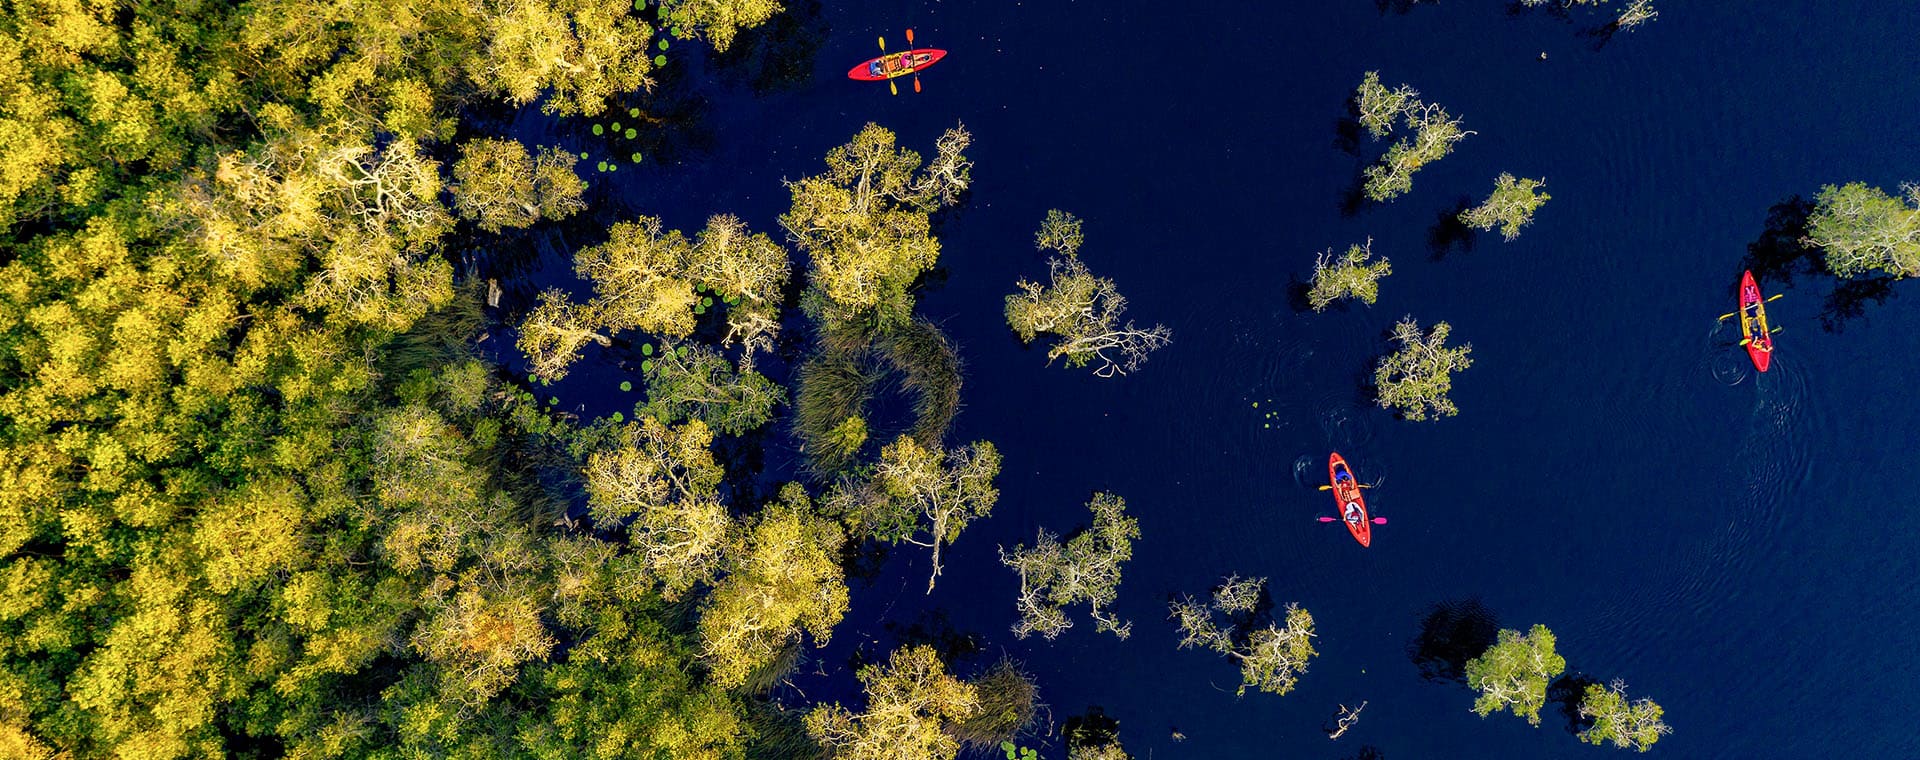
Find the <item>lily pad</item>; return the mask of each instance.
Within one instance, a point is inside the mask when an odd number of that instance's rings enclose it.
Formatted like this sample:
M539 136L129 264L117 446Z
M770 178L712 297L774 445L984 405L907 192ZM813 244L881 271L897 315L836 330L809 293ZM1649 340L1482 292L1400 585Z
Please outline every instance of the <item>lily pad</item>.
M685 346L680 346L675 349L675 355L680 358L685 358L688 354L688 348Z
M632 385L630 381L622 381L620 384L620 390L624 392L631 391Z
M629 113L630 117L639 117L640 113L640 109L639 110L637 107L629 109Z
M604 134L604 127L597 123L593 125L591 130L594 135L599 136Z
M628 139L635 139L637 136L637 130L630 127L624 131L624 136Z
M704 315L707 310L705 306L696 306L693 311L695 315Z
M610 130L617 133L622 131L622 125L616 121L611 123Z
M665 38L658 40L658 50L664 51L669 49L669 41Z
M655 55L654 62L655 66L664 66L667 62L666 56L662 55Z
M714 300L712 297L702 297L700 304L703 308L707 308L713 306Z
M582 152L578 156L583 160L589 158L589 154L586 152Z
M537 382L538 378L537 375L529 373L528 378L528 383Z
M622 413L618 411L614 411L610 416L611 420L617 423L623 421L624 417Z
M548 401L549 405L557 405L558 401L557 397L550 397Z
M638 152L633 152L630 157L630 162L638 164L642 159L642 154Z
M643 360L642 367L642 372L650 372L653 367L653 361L649 359L647 360Z
M608 171L608 164L604 161L600 161L597 165L597 170L603 172Z
M654 352L654 347L650 344L643 344L642 349L642 353L646 356L652 356Z

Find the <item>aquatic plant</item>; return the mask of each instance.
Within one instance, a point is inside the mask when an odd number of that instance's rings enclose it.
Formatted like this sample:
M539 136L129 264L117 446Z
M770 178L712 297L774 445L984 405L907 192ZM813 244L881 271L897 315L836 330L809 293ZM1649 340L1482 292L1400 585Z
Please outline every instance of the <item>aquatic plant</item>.
M1390 91L1381 82L1377 71L1367 71L1363 77L1363 81L1356 91L1353 103L1360 124L1377 140L1390 133L1393 123L1405 113L1409 105L1418 105L1419 92L1405 83Z
M1483 718L1494 712L1509 710L1536 726L1540 724L1539 712L1546 702L1546 691L1552 680L1565 670L1565 660L1555 652L1555 636L1546 626L1537 624L1527 633L1509 629L1500 630L1495 644L1482 654L1466 663L1465 670L1469 687L1480 692L1472 709Z
M1036 632L1050 641L1073 625L1064 608L1081 603L1089 604L1097 631L1111 632L1123 640L1130 634L1131 624L1101 611L1116 600L1123 564L1132 558L1132 542L1140 536L1137 521L1125 514L1125 501L1112 493L1097 492L1086 506L1092 513L1092 526L1074 535L1063 546L1057 535L1040 528L1032 549L1020 544L1012 549L1000 548L1001 562L1019 574L1020 589L1016 604L1021 619L1011 629L1021 639Z
M980 698L979 707L973 716L954 725L950 732L966 746L983 749L999 745L1003 749L1032 724L1038 709L1037 687L1031 675L1009 658L1003 658L981 675L969 679L968 683L976 688Z
M1441 105L1415 102L1408 105L1404 113L1406 128L1416 131L1413 136L1396 141L1380 161L1364 170L1365 181L1363 191L1366 197L1375 201L1388 201L1411 190L1413 175L1423 167L1450 154L1455 144L1476 132L1462 129L1460 119L1450 116Z
M1317 313L1341 298L1355 298L1368 305L1374 304L1378 296L1378 280L1392 273L1391 264L1386 258L1371 260L1371 237L1365 243L1350 246L1342 256L1335 257L1331 248L1317 256L1308 294L1309 304Z
M1430 333L1423 333L1417 322L1409 316L1396 323L1391 336L1400 345L1398 350L1382 358L1376 366L1374 379L1380 407L1399 410L1405 419L1417 421L1456 415L1459 409L1448 397L1453 373L1471 367L1471 344L1452 347L1444 345L1452 330L1447 322L1437 322Z
M1505 241L1512 241L1519 236L1521 228L1530 222L1534 212L1552 197L1538 189L1544 185L1544 180L1516 179L1513 175L1503 172L1496 179L1496 186L1490 196L1480 205L1462 212L1458 217L1460 222L1468 227L1485 231L1500 226Z

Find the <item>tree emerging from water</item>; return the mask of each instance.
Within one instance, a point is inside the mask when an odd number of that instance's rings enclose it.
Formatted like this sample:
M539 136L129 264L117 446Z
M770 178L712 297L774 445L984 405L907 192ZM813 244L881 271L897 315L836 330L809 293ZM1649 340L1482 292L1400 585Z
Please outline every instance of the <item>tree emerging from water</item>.
M1179 648L1204 648L1220 653L1240 665L1243 682L1238 691L1241 696L1250 688L1282 695L1290 692L1317 652L1312 645L1314 621L1309 612L1289 602L1280 621L1265 620L1261 609L1266 579L1227 577L1205 604L1185 595L1170 604L1170 614L1182 636ZM1215 619L1224 615L1227 624L1223 625Z
M1622 30L1631 30L1655 19L1658 15L1651 0L1627 0L1610 27ZM1521 4L1534 7L1551 6L1566 8L1577 6L1599 6L1605 4L1610 0L1520 0Z
M1895 197L1873 186L1856 182L1840 186L1825 186L1815 198L1815 208L1808 218L1806 243L1823 249L1826 267L1838 277L1855 277L1879 271L1896 278L1920 276L1920 184L1903 185L1904 197Z
M1308 294L1309 303L1317 313L1342 298L1355 298L1368 305L1374 304L1378 296L1378 280L1392 273L1391 264L1386 258L1372 259L1370 238L1363 244L1351 245L1344 254L1336 257L1331 248L1317 256Z
M1518 179L1505 172L1496 177L1496 186L1490 196L1480 205L1462 212L1459 216L1460 223L1475 229L1490 230L1498 226L1504 239L1510 242L1518 237L1522 228L1530 222L1535 211L1552 197L1538 189L1544 185L1544 180Z
M1452 328L1446 321L1435 324L1431 332L1424 332L1411 316L1401 319L1393 328L1392 337L1400 345L1398 350L1382 358L1375 368L1374 381L1379 398L1378 402L1383 408L1396 409L1408 420L1418 421L1456 415L1459 410L1449 397L1452 374L1471 367L1471 344L1454 347L1445 345Z
M949 674L935 649L928 646L907 646L893 652L885 664L868 664L857 673L866 695L867 709L857 714L834 702L816 708L804 718L808 733L837 760L951 760L959 753L960 743L952 734L953 729L979 712L982 699L977 688Z
M1374 201L1389 201L1412 190L1412 176L1423 167L1440 159L1451 153L1455 144L1476 133L1462 128L1462 120L1452 116L1439 104L1409 101L1403 112L1405 127L1414 132L1411 138L1403 138L1395 142L1380 161L1364 170L1365 183L1363 189L1365 196Z
M1465 669L1469 686L1480 693L1472 709L1482 717L1507 709L1538 727L1541 721L1539 712L1545 704L1548 685L1565 670L1565 659L1555 652L1555 635L1544 625L1535 624L1528 633L1507 629L1500 630L1495 644L1481 655L1467 662Z
M1036 235L1036 247L1058 254L1049 258L1050 282L1045 285L1022 279L1016 283L1021 292L1006 297L1005 314L1008 324L1024 343L1030 343L1043 333L1059 338L1049 350L1048 360L1063 359L1068 367L1094 366L1094 374L1106 378L1135 371L1151 353L1171 342L1171 332L1163 324L1141 329L1131 321L1119 322L1127 304L1112 280L1093 275L1077 255L1084 238L1080 219L1060 210L1051 210Z
M1377 140L1385 137L1392 131L1392 126L1406 111L1410 104L1418 104L1419 92L1405 83L1391 90L1382 85L1377 71L1365 72L1363 81L1355 93L1353 104L1358 116L1358 122Z
M1064 543L1042 527L1032 548L1020 544L1011 550L1001 549L1001 561L1020 575L1021 585L1017 606L1022 618L1012 627L1016 636L1023 638L1036 632L1050 641L1073 625L1064 608L1081 603L1089 604L1096 630L1111 632L1123 640L1129 636L1132 623L1119 620L1101 609L1116 600L1123 564L1131 559L1132 541L1140 536L1137 520L1125 514L1125 501L1114 494L1097 492L1087 506L1093 512L1093 524Z
M1592 723L1579 733L1579 738L1591 744L1599 745L1609 743L1618 748L1632 748L1645 753L1661 736L1671 733L1672 728L1663 721L1664 709L1648 698L1629 701L1626 694L1626 682L1616 679L1607 685L1589 684L1582 695L1578 710L1579 717Z

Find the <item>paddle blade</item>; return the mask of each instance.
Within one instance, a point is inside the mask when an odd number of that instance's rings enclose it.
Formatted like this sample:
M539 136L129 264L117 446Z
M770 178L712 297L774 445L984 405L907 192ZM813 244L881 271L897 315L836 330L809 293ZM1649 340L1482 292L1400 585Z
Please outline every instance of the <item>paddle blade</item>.
M1376 517L1372 519L1373 523L1377 525L1383 525L1387 524L1388 520L1384 517Z
M1766 302L1771 302L1779 299L1784 297L1784 293L1780 293L1782 294L1777 294L1768 298Z
M1337 522L1336 518L1326 516L1322 516L1317 518L1318 522L1326 523Z
M897 86L895 82L889 79L889 86L891 94L897 96L899 92Z
M878 38L879 49L884 52L886 50L884 36Z
M1737 316L1738 312L1721 315L1718 319L1718 321L1724 321L1730 318Z
M1329 485L1323 485L1318 487L1318 490L1323 491L1329 491L1333 488Z
M913 79L913 88L914 92L919 93L922 91L921 83L916 73Z
M906 39L910 46L915 44L914 33L913 29L909 28L905 32Z

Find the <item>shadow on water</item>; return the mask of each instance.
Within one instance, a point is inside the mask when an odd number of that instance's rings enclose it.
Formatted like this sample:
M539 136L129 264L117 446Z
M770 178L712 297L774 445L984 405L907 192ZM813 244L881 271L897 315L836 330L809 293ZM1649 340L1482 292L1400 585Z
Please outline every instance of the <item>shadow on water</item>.
M1765 225L1761 233L1748 247L1742 265L1764 284L1770 281L1794 285L1798 276L1805 275L1829 280L1832 288L1823 297L1819 317L1823 330L1832 333L1843 332L1847 322L1865 317L1868 305L1877 305L1898 294L1893 290L1894 277L1880 275L1842 279L1833 276L1827 268L1819 248L1807 244L1808 220L1815 208L1813 203L1796 195L1769 208Z
M961 631L952 622L944 610L922 610L911 623L907 624L891 621L885 623L885 630L897 640L897 648L922 645L934 648L951 667L984 651L979 634Z
M785 12L776 15L772 21L758 29L745 31L737 37L729 51L715 55L716 68L723 74L744 79L756 94L765 95L799 88L811 78L818 51L832 29L821 14L821 4L816 0L787 3Z
M1433 225L1427 231L1427 241L1431 260L1440 261L1456 250L1465 253L1473 250L1476 242L1475 230L1460 220L1461 214L1474 206L1470 196L1460 196L1453 204L1439 212Z
M1429 607L1422 618L1419 633L1408 646L1408 657L1419 669L1423 679L1432 682L1465 682L1465 663L1484 652L1495 643L1499 628L1497 616L1478 598L1439 602Z
M1382 750L1377 747L1370 745L1362 745L1355 754L1343 756L1342 760L1385 760L1386 756Z
M1579 714L1579 708L1588 687L1602 682L1582 673L1567 673L1550 684L1547 693L1547 698L1550 703L1557 705L1566 722L1566 730L1572 734L1577 734L1591 726L1592 722Z

